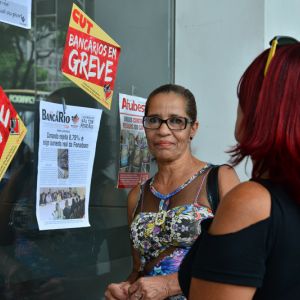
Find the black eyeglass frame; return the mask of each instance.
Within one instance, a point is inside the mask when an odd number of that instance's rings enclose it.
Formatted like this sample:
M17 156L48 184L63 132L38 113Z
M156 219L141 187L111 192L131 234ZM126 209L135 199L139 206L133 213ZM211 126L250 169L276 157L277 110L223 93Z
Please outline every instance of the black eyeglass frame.
M178 131L185 130L187 126L187 124L193 124L194 122L188 118L184 117L175 117L175 116L165 119L161 119L160 117L154 116L144 116L143 119L143 127L146 129L152 130L156 130L160 128L164 122L170 130L174 131ZM174 129L169 127L168 120L175 118L183 119L185 122L184 128L178 129ZM160 123L158 127L156 128L150 128L145 126L145 120L149 118L153 118L154 117L160 120Z

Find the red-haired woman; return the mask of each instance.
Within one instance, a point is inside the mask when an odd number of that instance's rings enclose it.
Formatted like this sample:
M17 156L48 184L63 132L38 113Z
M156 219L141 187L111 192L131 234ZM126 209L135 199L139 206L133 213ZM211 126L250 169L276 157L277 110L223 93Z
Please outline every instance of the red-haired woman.
M235 135L238 143L232 152L233 162L237 165L244 157L251 157L253 164L252 180L240 184L227 194L218 209L215 217L208 230L200 236L183 262L179 274L180 286L190 300L225 299L269 299L276 300L299 299L300 291L300 171L300 43L290 37L275 37L272 41L272 47L258 56L246 70L240 81L238 89L239 104Z

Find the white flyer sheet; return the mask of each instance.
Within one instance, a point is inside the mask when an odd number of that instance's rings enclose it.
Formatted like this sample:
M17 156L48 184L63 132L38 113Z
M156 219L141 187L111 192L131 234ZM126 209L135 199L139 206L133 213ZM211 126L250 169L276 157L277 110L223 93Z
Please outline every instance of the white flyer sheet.
M96 143L101 120L102 110L76 106L58 104L42 101L40 103L40 126L39 141L38 164L36 214L39 227L40 230L86 227L90 226L88 213L91 179L94 160Z
M32 4L32 0L0 0L0 22L2 22L20 27L28 29L32 28L31 27L31 18Z

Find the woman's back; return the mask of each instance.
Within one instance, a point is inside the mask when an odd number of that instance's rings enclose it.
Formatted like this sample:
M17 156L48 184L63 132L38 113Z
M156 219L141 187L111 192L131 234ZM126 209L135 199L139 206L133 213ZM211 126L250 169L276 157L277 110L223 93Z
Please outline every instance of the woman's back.
M267 180L260 180L260 183L266 187L270 193L272 201L271 208L269 239L269 248L266 271L262 288L258 289L255 295L254 299L298 299L300 294L300 205L293 200L282 187L274 184Z
M231 219L230 223L234 223L233 227L237 227L228 231L223 219L222 227L225 232L216 234L216 232L210 233L205 232L196 242L184 260L179 273L179 279L183 292L188 296L192 277L198 278L216 283L215 292L218 296L222 291L220 283L235 286L253 287L257 288L252 299L261 300L275 300L298 299L300 292L300 276L294 276L300 273L300 207L281 185L273 183L266 179L261 179L256 182L244 183L235 189L224 201L225 206L222 210L222 216L230 206L234 212L235 220ZM262 216L269 212L266 216L250 224L247 219L250 215L250 219L255 215L259 215L258 209L262 209ZM241 208L244 212L243 217L248 225L238 228ZM244 195L245 190L250 195ZM242 200L241 195L241 190L244 196ZM203 260L203 256L209 259Z

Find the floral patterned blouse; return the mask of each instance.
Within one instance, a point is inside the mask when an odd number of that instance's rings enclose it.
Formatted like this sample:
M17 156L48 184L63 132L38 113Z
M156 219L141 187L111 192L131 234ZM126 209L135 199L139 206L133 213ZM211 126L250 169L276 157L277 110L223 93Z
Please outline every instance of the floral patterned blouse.
M167 249L171 246L175 247L174 251L170 254L165 256L155 265L151 271L146 274L148 276L165 275L174 273L178 271L181 262L185 255L189 250L201 231L201 227L200 223L207 218L212 218L213 214L210 208L197 204L197 196L193 203L177 206L171 209L164 209L162 204L158 212L140 212L136 214L131 224L130 235L133 246L140 254L141 258L141 271L144 271L144 266L150 261L156 258ZM201 170L188 181L184 185L183 189L195 178L202 174ZM142 184L140 202L143 197L144 186ZM180 295L169 299L186 299ZM149 184L149 180L143 184ZM160 199L161 203L165 200ZM202 183L199 189L201 189Z

